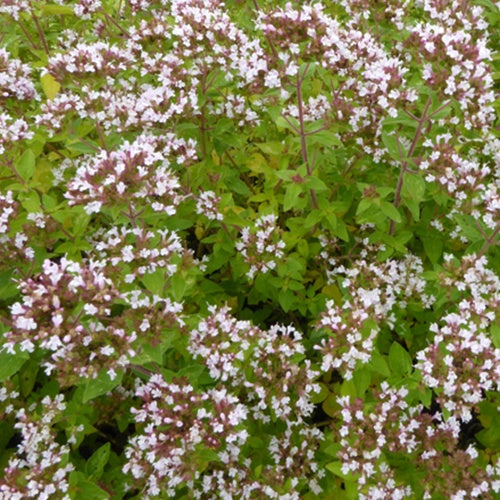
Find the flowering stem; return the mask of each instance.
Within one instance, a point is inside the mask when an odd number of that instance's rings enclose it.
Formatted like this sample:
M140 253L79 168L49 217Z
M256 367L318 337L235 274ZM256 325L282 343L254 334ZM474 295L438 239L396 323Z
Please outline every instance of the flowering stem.
M426 117L425 120L429 120L434 116L440 112L444 109L449 105L450 105L451 101L448 101L446 102L436 110Z
M300 130L295 127L295 126L286 115L283 114L281 115L289 125L293 131L294 130L297 134L300 134Z
M47 142L46 145L46 147L56 154L61 158L63 159L63 160L67 158L56 148L50 143Z
M70 240L74 242L75 241L75 237L74 237L64 228L62 223L57 220L52 214L47 214L53 220L54 220L57 225L63 234ZM46 214L47 210L43 202L44 201L40 201L40 205L42 209ZM40 199L41 200L43 200L42 199L42 194L38 189L34 189L34 190L38 195Z
M201 108L200 126L201 140L201 153L204 160L207 152L206 137L206 133L209 129L206 123L206 102L204 102ZM218 74L218 69L207 83L206 79L207 75L207 71L205 67L201 79L201 90L204 97L207 91L213 83Z
M206 125L206 103L204 102L201 108L200 126L201 140L201 151L202 159L205 159L206 155ZM204 70L201 80L201 88L203 95L205 95L207 88L205 84L206 82L206 75Z
M123 209L120 213L129 219L132 225L132 227L137 228L138 226L136 219L139 216L144 212L144 209L139 212L134 214L134 213L131 206L127 207L130 209L126 213Z
M478 258L482 257L488 250L491 245L494 245L500 243L498 242L494 242L495 237L497 236L500 231L500 225L497 225L497 227L489 238L486 238L486 240L483 246L478 255Z
M302 84L310 64L307 64L304 70L302 77L297 73L297 84L296 84L298 104L299 122L299 132L300 136L302 160L306 165L307 172L310 177L312 174L312 167L310 164L307 151L307 146L305 129L303 104L302 89ZM311 187L310 192L314 210L318 208L318 203L315 190Z
M82 138L80 138L81 142L88 146L95 151L97 152L100 150L96 146Z
M35 24L38 33L45 52L48 58L49 56L50 58L50 54L48 45L43 31L39 23L38 19L33 10L33 6L31 2L30 1L31 11L31 15Z
M479 221L475 220L474 221L476 227L479 231L485 240L488 240L488 236L487 235L481 226L478 222Z
M127 30L123 28L120 24L113 19L113 17L106 13L104 13L106 19L116 26L127 38L130 38L130 35Z
M273 56L276 60L278 57L278 55L273 43L267 33L265 33L265 36L271 50L273 54ZM260 8L258 4L257 0L253 0L254 7L257 12L259 12Z
M308 132L304 135L308 136L311 136L316 134L320 132L328 129L329 127L326 125L324 125L319 128L313 131L309 132Z
M246 174L242 174L242 178L245 183L252 193L255 194L255 190L253 185L251 181ZM225 151L224 153L236 170L238 167L234 159L228 151Z
M96 129L102 146L104 150L109 151L107 147L102 129L98 122L96 122Z
M31 36L27 31L23 24L18 20L17 22L23 32L30 43L34 49L37 49L37 45L34 42Z
M21 177L12 161L8 161L9 166L12 170L16 178L24 185L26 185L26 181Z
M407 159L401 162L401 167L398 179L394 201L394 205L397 209L401 202L401 194L404 178L404 174L407 170L409 161L408 159L412 157L422 134L423 127L428 118L427 113L432 101L429 96L421 117L418 119L418 123L413 140L411 144L407 155ZM395 224L394 220L391 220L389 233L392 237L395 229ZM399 147L399 140L398 145Z
M228 235L232 241L234 239L226 224L225 223L221 221L221 226Z

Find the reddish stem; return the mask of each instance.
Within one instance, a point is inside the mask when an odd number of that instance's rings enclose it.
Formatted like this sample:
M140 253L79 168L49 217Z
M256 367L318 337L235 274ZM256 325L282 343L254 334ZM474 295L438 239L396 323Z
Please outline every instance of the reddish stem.
M431 104L431 98L429 97L426 104L422 115L418 121L417 127L412 143L410 147L407 155L407 160L403 161L402 162L397 184L394 202L394 206L398 208L401 202L401 191L403 186L404 178L404 174L407 170L408 165L409 161L408 158L412 157L415 150L422 134L422 130L425 123L428 117L426 115ZM395 222L391 220L389 232L389 235L393 235L395 227Z
M298 103L299 123L299 132L300 136L302 160L305 163L308 175L311 176L313 169L309 161L307 150L307 145L305 129L303 103L302 86L305 76L309 67L308 63L301 78L297 73L297 82L296 86ZM315 190L311 187L310 192L314 210L318 208L318 203Z

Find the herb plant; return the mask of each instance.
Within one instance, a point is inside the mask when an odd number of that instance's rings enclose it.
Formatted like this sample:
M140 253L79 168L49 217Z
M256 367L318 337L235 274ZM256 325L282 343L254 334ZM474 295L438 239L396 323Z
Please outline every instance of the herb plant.
M500 327L499 320L500 142L496 128L498 56L493 50L498 5L489 0L342 0L338 2L261 0L1 0L0 5L0 383L0 499L261 498L294 499L490 499L499 494L499 436Z

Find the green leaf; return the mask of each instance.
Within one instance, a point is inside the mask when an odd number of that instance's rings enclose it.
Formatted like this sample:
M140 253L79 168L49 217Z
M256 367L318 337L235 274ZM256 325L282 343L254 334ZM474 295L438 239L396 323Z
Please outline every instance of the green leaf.
M315 72L317 68L318 64L319 63L314 63L308 62L300 65L299 70L299 75L302 80L306 80L310 78Z
M478 432L475 436L480 443L486 447L492 450L498 450L500 447L500 418L496 418L496 425L493 425L487 429L484 429Z
M409 210L412 216L415 221L419 221L420 219L420 209L419 204L416 200L412 199L405 199L403 203Z
M109 442L108 442L96 450L88 460L85 469L87 476L96 480L101 478L105 467L109 459L111 446Z
M337 397L334 393L330 393L327 398L323 401L322 406L323 411L329 416L333 418L336 417L337 414L341 408L338 402L337 401Z
M394 374L400 375L404 375L410 373L412 369L412 362L411 358L409 354L398 342L394 342L391 346L389 352L388 360L389 362L389 366Z
M307 216L304 221L304 226L307 230L308 229L312 227L320 221L323 217L323 211L315 209L314 208Z
M313 189L317 192L321 192L328 191L329 189L327 185L322 180L312 175L308 177L306 181L306 185L309 189Z
M3 350L0 353L0 382L2 382L18 372L23 365L29 357L29 354L26 352L21 352L14 354L9 354L7 351Z
M294 296L293 292L287 289L281 289L279 292L278 296L278 300L280 304L280 305L285 312L288 312L293 306L296 301L295 294Z
M353 380L349 380L344 380L341 386L340 391L341 396L348 396L352 399L354 399L359 396L357 392L356 386Z
M299 127L298 123L295 118L289 117L290 124L284 117L280 116L279 116L274 119L275 123L279 130L280 129L285 129L290 130L295 132Z
M443 243L442 239L432 232L427 232L422 238L422 240L425 252L432 264L436 264L439 260L442 254L443 248Z
M407 126L413 128L417 128L417 121L413 119L409 116L404 113L401 110L395 118L390 117L386 118L383 122L383 127L394 125L402 125Z
M370 385L372 381L372 374L369 370L365 368L357 369L353 374L353 380L356 390L357 395L361 397L363 396Z
M372 198L362 198L359 203L356 211L356 215L362 214L368 210L372 209L374 203Z
M71 225L70 229L73 236L80 236L85 234L89 223L92 218L82 210L73 210L71 217Z
M309 246L307 241L303 239L302 239L298 241L297 246L297 250L299 254L305 258L309 257Z
M79 479L76 487L77 489L75 495L71 497L75 500L106 500L110 498L109 494L94 483L83 479Z
M77 259L81 251L90 251L94 248L87 241L79 239L81 240L67 241L58 246L54 249L54 253L59 254L68 254L68 256L73 256Z
M71 141L66 144L66 148L71 151L87 154L95 154L100 149L97 143L88 139L86 143L75 141Z
M391 374L385 356L375 351L372 354L370 362L368 363L368 367L374 371L388 378Z
M21 203L24 208L29 212L32 213L41 211L40 210L40 199L37 192L35 191L29 191L24 199L22 199Z
M384 130L382 132L382 140L384 144L392 158L396 159L396 160L400 161L402 160L398 145L398 141L395 134L390 134ZM401 152L403 155L403 159L405 153L402 147Z
M350 238L349 239L349 234L347 230L347 227L343 220L337 218L335 228L332 230L333 234L341 239L346 242L348 242Z
M329 391L327 386L323 383L319 383L320 389L319 393L311 392L310 399L313 404L317 404L323 402L328 396L330 392Z
M483 241L483 237L481 233L477 228L475 224L475 219L471 216L457 213L453 216L459 225L464 235L472 242L479 241Z
M192 385L198 386L199 380L204 374L208 373L204 365L198 364L190 364L181 369L177 372L176 376L180 378L183 377L187 377Z
M395 222L400 223L401 221L401 216L399 212L395 206L391 203L385 201L381 201L380 206L381 209L384 214L385 215Z
M329 147L334 146L342 146L342 143L338 136L338 134L328 130L324 130L313 134L309 136L308 142L312 144L316 144Z
M342 495L334 494L336 495L328 498L338 498L344 500L355 500L359 498L358 487L358 483L357 478L359 478L359 474L351 471L347 475L342 472L342 462L338 461L334 461L325 465L326 469L334 475L342 479L342 483L343 489L338 492Z
M345 241L349 241L349 233L347 232L347 228L343 220L339 219L334 213L326 213L323 219L323 225L328 229L336 236L340 238Z
M498 349L500 348L500 326L496 324L491 325L491 334L495 348Z
M419 391L419 399L426 408L430 408L432 401L432 394L433 396L432 390L428 388L424 388L424 389Z
M489 428L495 425L495 420L499 419L498 409L497 405L493 402L488 400L482 400L478 405L480 413L478 417L480 421L484 428Z
M158 270L153 273L142 276L141 279L142 282L148 291L154 294L161 295L165 284L165 278L163 270Z
M20 393L25 397L29 396L33 390L39 370L40 366L38 362L34 360L27 360L23 365L20 370L18 375L19 379Z
M282 169L284 170L279 170L276 172L276 176L281 179L288 182L292 182L292 176L293 178L295 174L294 173L292 170Z
M31 179L35 171L35 164L36 166L35 155L31 149L26 149L19 159L16 161L15 166L17 172L21 178L25 181L27 181Z
M338 461L334 461L329 463L325 466L327 470L328 470L333 474L344 479L350 476L344 474L342 471L342 462Z
M57 201L54 197L47 194L43 194L42 197L42 202L45 208L46 209L50 211L51 210L56 208L57 206Z
M404 175L402 189L401 193L403 197L413 199L419 202L424 200L425 196L425 181L417 174L406 173Z
M225 185L231 190L238 194L242 195L247 196L251 194L250 190L243 180L240 179L235 170L231 175L225 178L224 181Z
M188 289L189 285L188 281L184 277L179 274L176 274L172 277L170 285L168 289L175 301L181 301L185 294Z
M410 211L414 220L417 221L420 219L420 211L419 204L425 199L425 181L418 175L405 173L401 192L403 201L403 203Z
M255 144L261 151L269 155L272 155L277 156L282 154L284 147L284 146L281 142L277 141L271 141L269 142L262 143L258 144Z
M123 377L123 371L119 370L115 378L111 379L107 372L105 370L101 370L101 371L95 379L88 380L85 384L83 395L83 403L107 393L114 389L114 388L120 384Z
M164 364L163 363L163 359L164 353L168 347L170 343L167 338L167 341L162 342L162 344L158 346L154 347L148 344L143 344L142 348L144 352L150 360L160 365Z
M297 208L301 203L300 195L302 191L301 185L297 184L291 184L286 188L285 195L283 201L283 210L287 211L293 208Z
M14 273L13 270L7 270L9 271L0 272L0 297L5 300L14 296L18 294L19 290L13 278Z

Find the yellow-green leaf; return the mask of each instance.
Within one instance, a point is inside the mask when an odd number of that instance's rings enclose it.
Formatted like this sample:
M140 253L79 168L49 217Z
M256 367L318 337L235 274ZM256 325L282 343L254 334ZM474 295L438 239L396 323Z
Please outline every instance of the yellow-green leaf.
M36 166L36 161L34 153L31 149L26 149L22 155L17 160L15 164L16 170L20 177L25 181L30 180L35 172Z
M61 87L60 83L56 81L54 77L51 74L47 73L41 77L41 82L42 88L47 98L51 100L57 95Z
M38 7L43 14L56 15L74 15L74 11L73 7L55 4L46 4L44 5L39 5Z

